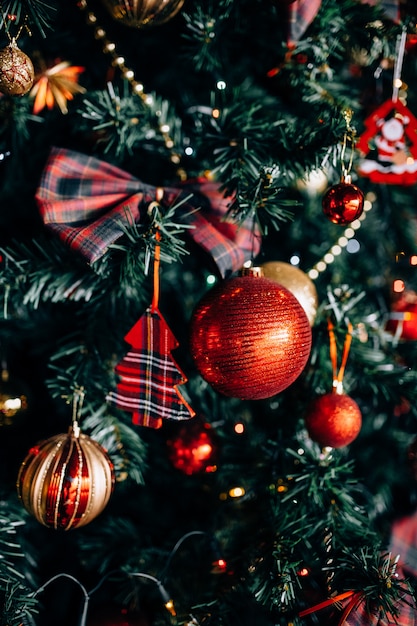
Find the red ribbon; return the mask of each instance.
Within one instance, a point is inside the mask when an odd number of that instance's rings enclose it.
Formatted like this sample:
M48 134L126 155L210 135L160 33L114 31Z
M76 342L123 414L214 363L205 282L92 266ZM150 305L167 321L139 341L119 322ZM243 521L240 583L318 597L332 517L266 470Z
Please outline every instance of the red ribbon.
M46 226L55 232L67 244L84 256L89 263L96 262L124 233L124 228L133 220L138 223L144 219L148 205L155 201L159 188L143 182L117 167L91 156L65 149L53 148L42 175L36 196L41 216ZM239 224L230 219L229 212L233 198L224 196L218 183L204 179L185 183L178 187L165 187L161 206L178 205L175 219L183 225L190 238L212 257L222 278L241 269L246 261L252 260L260 250L260 233L252 217Z

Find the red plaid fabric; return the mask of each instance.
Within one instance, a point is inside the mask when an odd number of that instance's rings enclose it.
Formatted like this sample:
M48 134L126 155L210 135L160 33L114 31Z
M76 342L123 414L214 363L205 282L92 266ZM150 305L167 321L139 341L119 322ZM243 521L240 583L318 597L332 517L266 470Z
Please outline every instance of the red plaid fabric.
M171 351L178 347L178 343L158 310L152 311L149 307L144 314L125 337L126 342L130 344L132 348L116 367L115 372L120 376L120 381L115 392L110 392L107 396L106 400L113 403L120 409L132 413L132 422L137 425L160 428L164 419L183 420L192 418L195 414L180 392L178 386L184 384L187 380L172 357Z
M53 148L44 169L36 195L36 199L43 222L67 244L84 256L88 262L92 263L101 257L114 242L124 234L121 224L127 224L130 218L140 222L150 202L155 200L156 188L144 183L117 167L91 156L65 149ZM232 199L223 196L218 184L203 180L185 184L177 188L165 188L161 205L170 206L175 202L192 195L180 208L181 214L177 216L178 220L192 228L187 229L188 235L206 252L213 258L222 277L241 269L245 262L258 254L260 247L259 230L250 219L239 225L225 219Z
M340 626L416 626L416 607L412 600L411 596L407 595L397 606L397 615L386 615L380 610L369 611L364 600L355 608L349 614L346 619L341 622Z
M400 555L399 563L406 574L410 575L417 579L417 511L412 515L403 517L395 521L392 526L389 550L395 556Z
M399 23L400 19L399 0L362 0L363 3L369 4L373 6L377 6L381 8L384 12L387 18Z
M289 7L290 16L289 17L289 26L288 45L294 45L299 41L308 27L315 18L321 6L321 0L295 0Z

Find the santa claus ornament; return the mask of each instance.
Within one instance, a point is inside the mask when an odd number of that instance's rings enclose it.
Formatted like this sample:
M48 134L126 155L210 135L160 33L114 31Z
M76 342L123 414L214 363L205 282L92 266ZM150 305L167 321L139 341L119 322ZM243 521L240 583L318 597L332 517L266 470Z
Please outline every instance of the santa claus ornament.
M330 353L333 370L333 388L331 392L317 397L310 405L308 413L305 419L306 428L311 439L323 447L341 448L353 442L360 432L362 424L362 416L359 407L355 401L343 392L343 377L351 342L351 326L349 325L345 341L341 366L337 373L337 355L336 342L333 324L329 320Z
M372 182L400 185L413 185L417 180L417 120L407 107L399 101L388 100L375 110L365 122L366 130L358 140L357 147L362 156L358 166L358 173L362 176L369 178Z
M399 185L413 185L417 179L417 120L404 103L399 98L399 90L402 83L401 78L401 70L406 48L407 34L405 26L397 41L397 54L394 65L392 98L381 105L365 120L365 131L358 140L357 147L361 155L361 160L358 166L358 173L362 176L369 178L372 182Z

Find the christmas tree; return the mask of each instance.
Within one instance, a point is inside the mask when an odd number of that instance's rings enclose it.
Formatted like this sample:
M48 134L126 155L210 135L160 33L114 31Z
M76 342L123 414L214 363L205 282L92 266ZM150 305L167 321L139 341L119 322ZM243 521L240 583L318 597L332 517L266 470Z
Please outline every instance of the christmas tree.
M417 224L415 213L417 194L417 10L414 1L308 0L75 0L2 0L0 28L0 311L0 464L0 572L3 625L60 626L210 626L407 625L416 624L417 534Z

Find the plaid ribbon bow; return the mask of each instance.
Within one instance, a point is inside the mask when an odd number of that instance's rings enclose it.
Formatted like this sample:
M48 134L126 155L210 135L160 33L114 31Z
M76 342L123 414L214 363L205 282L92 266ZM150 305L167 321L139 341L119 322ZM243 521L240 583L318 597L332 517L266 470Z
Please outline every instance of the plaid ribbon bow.
M293 46L300 40L309 26L316 17L321 6L321 0L294 0L289 6L289 12L288 45ZM362 3L379 6L384 12L387 18L397 22L400 22L399 0L361 0Z
M67 149L53 148L44 169L36 195L36 199L43 222L67 244L82 255L90 264L99 259L115 241L123 235L123 224L127 225L129 213L137 223L146 215L147 205L155 200L156 188L144 183L117 167L93 157ZM239 225L226 219L232 198L223 196L217 183L197 180L193 182L187 182L177 188L165 188L161 205L170 206L176 201L187 198L181 205L181 215L176 216L179 221L193 228L186 229L193 241L212 257L222 278L238 270L249 260L258 253L260 248L259 231L251 217Z

